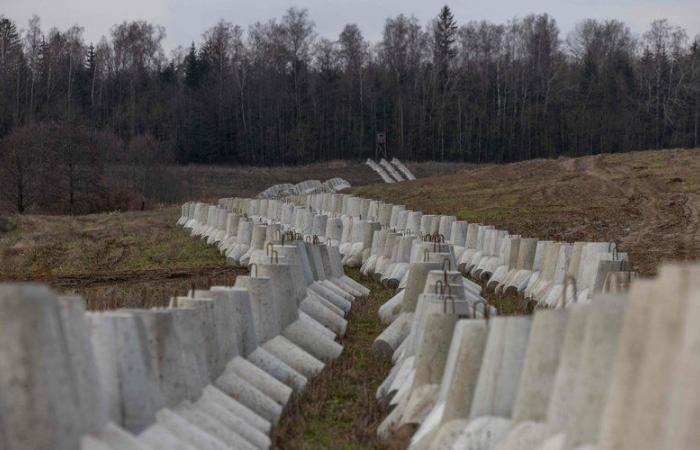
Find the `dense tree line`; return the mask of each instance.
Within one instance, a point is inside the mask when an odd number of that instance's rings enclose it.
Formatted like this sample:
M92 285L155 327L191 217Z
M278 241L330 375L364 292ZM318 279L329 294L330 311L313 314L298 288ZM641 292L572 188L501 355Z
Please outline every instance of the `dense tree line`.
M70 174L71 160L99 160L101 165L136 157L128 148L143 147L145 138L159 149L149 151L149 159L172 158L179 162L273 164L374 156L375 133L386 130L391 155L410 160L508 161L565 154L575 155L652 148L700 146L700 41L664 20L654 21L642 36L634 36L622 22L585 20L564 38L550 15L533 15L499 24L478 21L458 25L447 6L425 27L414 18L401 15L386 20L381 41L373 45L366 41L357 25L347 24L336 39L319 37L306 10L290 8L281 19L254 24L246 30L222 20L204 33L201 41L166 55L162 46L164 28L142 21L120 23L97 44L85 43L82 28L41 30L39 18L32 18L22 31L11 19L0 16L0 130L4 158L38 159L27 153L48 148L41 139L62 140L53 157ZM86 150L98 134L113 144L99 149L99 159ZM60 139L50 135L65 128Z

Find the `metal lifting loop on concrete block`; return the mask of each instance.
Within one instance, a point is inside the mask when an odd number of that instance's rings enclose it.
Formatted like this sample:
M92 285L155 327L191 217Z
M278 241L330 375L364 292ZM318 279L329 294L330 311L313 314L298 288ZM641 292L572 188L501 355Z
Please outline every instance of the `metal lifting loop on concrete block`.
M484 300L478 300L473 304L472 311L472 315L474 319L476 319L477 305L481 304L485 305L483 306L484 314L484 319L487 324L488 324L490 317L490 305Z
M435 295L443 295L445 290L444 283L443 284L442 280L437 280L434 287Z
M319 239L318 235L313 235L312 242L314 244L318 244L320 243L320 239Z
M272 250L272 252L270 255L270 263L273 263L273 256L274 258L274 262L275 264L279 264L279 260L278 253L276 250ZM256 270L257 272L257 267Z
M443 314L447 314L447 305L448 301L451 301L452 307L452 315L456 314L456 310L455 299L452 295L448 295L443 297Z
M256 263L251 263L250 265L249 263L249 268L251 277L257 278L258 271L258 267ZM255 270L254 275L253 272L253 267Z
M268 242L268 243L266 246L266 256L271 257L270 249L271 250L273 250L273 244L272 242Z
M445 241L445 236L442 234L438 234L440 241L440 243L444 243Z
M564 287L561 298L562 306L564 308L566 307L566 303L567 289L570 283L573 288L573 302L576 303L578 295L577 294L577 282L576 278L572 275L566 275L564 282Z
M445 274L446 277L447 272L452 270L451 265L451 261L449 258L445 257L443 260L442 265L442 270ZM445 266L445 265L447 262L447 270Z

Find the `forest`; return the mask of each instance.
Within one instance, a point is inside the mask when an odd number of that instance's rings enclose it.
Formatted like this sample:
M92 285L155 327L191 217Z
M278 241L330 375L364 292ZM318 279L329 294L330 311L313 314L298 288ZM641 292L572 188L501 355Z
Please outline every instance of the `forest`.
M86 42L81 27L43 30L39 16L22 25L0 14L0 198L19 212L58 201L66 212L76 212L76 197L110 184L90 209L109 208L120 194L109 177L110 167L133 167L124 185L146 196L158 167L166 164L291 165L317 161L374 157L376 133L386 132L389 155L405 160L463 161L480 163L637 150L700 146L700 38L660 18L637 36L620 20L582 20L570 33L561 33L553 16L538 13L499 24L479 20L458 24L447 5L426 25L404 14L386 19L380 42L368 42L357 24L347 24L337 36L319 37L309 11L292 7L280 18L244 27L222 20L203 32L201 39L166 52L162 44L167 31L157 24L139 21L115 24L99 42ZM46 198L47 187L56 197Z

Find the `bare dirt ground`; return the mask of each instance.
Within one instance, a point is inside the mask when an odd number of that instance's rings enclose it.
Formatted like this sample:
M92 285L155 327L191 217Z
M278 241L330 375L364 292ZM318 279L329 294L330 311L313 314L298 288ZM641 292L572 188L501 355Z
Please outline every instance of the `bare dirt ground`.
M410 183L365 186L353 190L356 194L385 200L429 213L455 214L461 219L489 224L526 236L570 241L587 240L613 240L619 243L620 249L629 253L632 264L641 274L652 274L662 260L700 259L700 150L667 150L591 156L573 159L541 160L460 170L452 175L420 179Z

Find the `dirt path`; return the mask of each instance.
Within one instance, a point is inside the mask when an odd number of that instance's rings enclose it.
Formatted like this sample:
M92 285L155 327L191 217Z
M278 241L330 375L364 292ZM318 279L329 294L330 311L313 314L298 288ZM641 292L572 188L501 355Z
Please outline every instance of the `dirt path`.
M698 211L698 196L693 193L682 193L669 189L669 185L682 182L683 178L658 179L638 173L645 167L620 164L604 164L601 157L567 160L561 165L568 170L577 171L594 178L599 182L607 185L609 190L619 189L621 195L625 198L624 211L631 218L636 218L625 233L620 234L617 239L621 250L630 252L633 256L632 261L643 265L641 270L651 270L643 258L644 254L655 253L660 246L664 246L665 254L659 255L659 259L665 259L666 254L673 252L675 260L697 259L700 255L700 215Z

